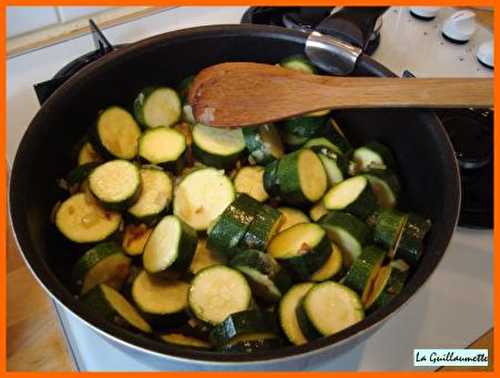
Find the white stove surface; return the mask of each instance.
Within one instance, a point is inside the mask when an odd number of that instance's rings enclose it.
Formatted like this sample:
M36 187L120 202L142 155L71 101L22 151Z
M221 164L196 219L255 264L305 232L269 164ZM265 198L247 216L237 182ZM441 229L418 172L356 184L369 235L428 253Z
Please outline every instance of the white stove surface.
M466 346L492 327L493 300L492 265L493 255L492 232L458 228L440 265L428 282L398 314L384 324L380 330L361 345L335 358L326 356L299 360L287 363L253 367L254 370L412 370L413 348L457 348ZM480 43L492 38L491 33L481 27L467 45L454 45L441 38L438 24L453 11L445 8L436 20L427 23L412 18L406 8L394 7L384 14L381 43L373 57L400 75L406 68L419 77L445 76L478 77L491 77L494 72L481 66L475 59L475 51ZM12 164L19 141L39 107L33 88L34 83L45 81L66 63L93 48L89 35L10 59L7 63L8 137L7 156L9 165ZM170 362L135 351L126 353L85 326L83 322L61 307L56 305L67 340L79 370L90 371L210 370L221 369L212 366ZM131 42L174 29L213 24L238 23L246 7L180 7L105 30L105 34L113 44Z

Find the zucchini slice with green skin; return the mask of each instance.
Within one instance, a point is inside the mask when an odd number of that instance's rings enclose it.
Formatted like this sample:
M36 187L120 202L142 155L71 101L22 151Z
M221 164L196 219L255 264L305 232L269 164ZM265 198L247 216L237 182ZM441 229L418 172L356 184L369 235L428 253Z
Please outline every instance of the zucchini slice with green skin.
M410 265L415 266L421 257L423 250L423 241L431 226L431 221L415 213L408 213L408 219L401 233L400 239L395 251L395 258L398 259L400 258Z
M84 165L90 163L98 163L103 162L103 158L97 153L90 142L85 142L81 148L78 154L78 165Z
M378 214L377 221L374 228L373 237L374 242L389 250L394 248L405 225L408 217L407 215L396 210L384 210Z
M184 323L189 319L186 311L188 307L187 298L188 292L190 285L183 281L167 279L152 275L143 270L136 277L133 282L131 292L132 297L139 310L143 313L145 318L149 320L149 324L156 329L163 329L177 326Z
M247 229L243 237L239 243L239 247L243 249L256 249L265 251L270 241L278 232L282 222L282 215L280 211L264 204L259 204L256 202L255 206L256 212L253 220Z
M377 200L367 178L363 176L355 176L341 182L329 189L323 198L323 202L326 209L331 210L342 210L358 216L363 219L367 219L370 216L378 209Z
M364 312L362 304L358 295L351 289L341 284L331 281L327 281L315 285L309 290L300 303L297 315L300 326L309 339L314 339L319 337L332 335L341 331L361 321L364 317Z
M223 321L230 315L250 308L252 300L251 290L244 276L236 270L222 265L215 265L204 269L198 272L192 281L188 296L189 307L192 313L201 321L215 325Z
M239 247L240 243L254 219L258 211L262 205L246 194L239 194L213 223L208 231L207 247L211 250L218 253L230 259L234 254L240 250Z
M228 169L232 167L240 157L246 146L242 131L239 127L235 129L215 128L200 124L196 124L193 128L192 134L193 138L193 154L197 159L206 165L221 169Z
M212 344L220 347L229 343L236 337L242 337L243 335L261 333L261 334L272 333L276 330L276 326L273 322L270 317L258 310L245 310L230 315L220 323L215 326L210 333L209 338Z
M325 281L331 279L337 275L342 269L343 265L343 261L342 252L340 248L332 242L332 252L327 260L323 266L319 269L311 276L311 280L315 282L320 282Z
M144 224L135 225L137 224L129 224L125 226L123 238L122 243L122 247L125 253L130 256L138 256L143 254L146 243L150 235L154 228L149 228Z
M187 271L193 258L197 242L197 238L196 231L176 216L171 215L165 217L156 225L145 246L143 256L143 263L144 269L150 273L159 273L168 270L172 272L181 273Z
M276 160L266 165L264 172L263 177L264 190L272 197L278 197L280 193L279 192L278 170L279 166L280 160Z
M341 154L346 155L350 155L353 150L352 146L348 140L346 139L339 126L334 119L330 119L330 123L327 123L326 127L321 130L321 136L325 137L331 143L339 150Z
M191 273L195 274L207 267L215 265L225 264L226 259L216 252L212 251L206 247L207 239L198 239L196 250L191 264L190 269Z
M299 324L297 316L297 310L299 307L301 301L306 294L314 285L315 283L307 282L294 285L283 297L279 305L279 310L278 308L280 323L281 327L289 341L295 345L301 345L307 343L307 339L304 335Z
M160 126L169 127L178 122L181 116L181 101L178 94L174 89L167 87L147 87L138 94L134 102L134 113L138 121L143 125L147 127L152 128Z
M180 182L174 192L173 213L197 231L207 230L209 226L227 207L235 198L235 191L231 181L222 171L212 168L197 169L187 174Z
M305 148L322 147L326 147L338 154L342 154L342 150L325 137L317 137L315 138L309 139L304 145L303 147Z
M266 165L277 159L280 159L284 154L284 150L279 133L273 124L265 124L260 126L243 128L242 130L247 150L249 151L249 155L248 159L251 164L259 164Z
M79 243L86 243L99 242L105 240L113 234L119 229L122 219L121 214L105 210L91 197L85 193L77 193L65 200L58 208L55 215L55 223L57 228L65 237L74 242Z
M281 130L284 136L284 140L292 145L295 145L302 140L305 142L315 136L324 126L327 121L328 117L308 116L305 116L288 119L284 121L282 127L281 125Z
M179 345L187 347L194 348L210 349L212 347L209 343L194 337L182 334L183 333L167 333L160 336L161 339L166 342L172 344Z
M173 194L173 183L171 177L159 167L150 166L140 168L140 174L142 185L142 189L137 201L126 210L135 222L150 224L154 224L168 209L172 200Z
M268 193L265 190L263 182L264 171L264 167L260 166L245 166L239 170L234 178L234 182L235 190L239 193L244 193L255 199L260 202L265 202L269 197Z
M371 232L369 227L362 221L351 214L338 211L332 211L320 219L320 224L326 231L328 236L334 243L340 247L343 257L343 265L346 267L350 267L353 261L357 259L362 252L363 247L368 241Z
M320 158L325 170L327 174L329 186L332 186L344 180L344 179L348 173L349 165L349 160L343 155L338 153L333 149L327 146L318 145L310 147Z
M280 227L279 232L283 231L297 224L302 223L309 223L311 219L301 211L297 209L289 207L279 207L278 210L282 213L283 219Z
M89 162L91 163L86 163L78 166L74 168L68 173L66 177L66 181L68 185L70 193L76 192L80 188L83 183L93 171L96 167L101 164L97 162Z
M321 198L327 189L327 176L320 159L311 149L302 149L283 156L278 166L277 179L279 183L279 193L283 201L292 205L303 206L315 202Z
M131 261L123 252L122 248L116 242L106 242L97 245L88 251L78 259L73 269L72 279L80 289L80 294L85 294L99 284L104 283L118 290L119 290L129 274L129 270Z
M100 113L97 120L96 125L89 135L89 139L93 147L98 154L104 158L109 159L123 159L130 160L136 157L138 152L138 141L141 134L141 129L131 114L121 107L115 106L111 106Z
M89 188L92 193L98 200L104 208L118 211L126 209L137 201L141 193L142 189L141 176L138 167L134 164L126 160L111 160L95 168L89 176Z
M246 276L254 294L258 297L266 301L271 303L279 301L283 294L289 289L292 284L291 278L269 254L255 250L250 249L241 251L234 256L229 263L230 266L240 271Z
M394 157L390 149L386 146L378 142L373 141L365 145L354 150L353 155L353 159L357 165L357 170L360 172L366 172L375 169L394 169L396 165Z
M324 229L318 225L313 223L302 223L291 227L288 229L277 234L271 241L268 248L268 252L290 272L296 280L303 281L308 280L327 260L331 253L331 244Z
M343 282L343 284L349 287L361 296L361 301L365 304L371 291L373 282L381 267L384 259L386 255L386 251L371 245L364 248L361 254L353 263L350 269L347 273Z
M387 265L381 268L374 281L372 291L365 304L365 309L375 310L385 306L396 296L400 293L404 286L406 280L408 276L408 272L404 272L390 265Z
M310 218L315 222L319 221L324 215L328 213L328 210L326 209L322 200L320 200L310 209L309 214Z
M131 327L139 330L145 333L151 333L152 331L151 327L143 318L135 308L116 290L104 284L100 284L86 294L82 298L83 303L109 321L113 321L119 324Z
M285 58L279 63L280 66L289 69L305 73L314 74L317 72L315 67L310 60L305 57L304 55L300 54L296 54Z
M186 163L185 158L187 145L185 135L181 132L173 128L161 127L156 128L145 131L139 140L139 156L148 162L153 164L160 165L177 173L181 171Z
M378 203L379 207L383 209L390 209L396 207L400 193L400 184L396 175L389 170L372 169L367 173L363 174L369 181Z

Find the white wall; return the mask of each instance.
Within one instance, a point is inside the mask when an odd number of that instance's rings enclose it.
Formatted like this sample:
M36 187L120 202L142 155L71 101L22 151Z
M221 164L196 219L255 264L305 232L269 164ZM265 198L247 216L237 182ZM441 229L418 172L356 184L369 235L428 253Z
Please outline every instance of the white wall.
M107 7L58 6L9 6L7 9L7 37L9 38L37 30L48 26L66 22L79 18L90 16L108 9L111 7Z

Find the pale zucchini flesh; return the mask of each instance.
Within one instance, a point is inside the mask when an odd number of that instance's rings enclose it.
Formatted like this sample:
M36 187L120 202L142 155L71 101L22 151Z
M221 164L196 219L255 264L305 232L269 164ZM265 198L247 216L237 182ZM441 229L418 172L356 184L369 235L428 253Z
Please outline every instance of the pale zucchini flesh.
M315 285L312 283L308 282L295 285L284 295L279 305L279 316L282 329L290 342L296 345L301 345L308 342L301 329L297 317L297 309L301 301L309 290Z
M343 260L342 253L339 247L332 243L332 252L330 256L323 266L311 276L311 281L319 282L331 279L341 271L343 266Z
M327 187L327 178L326 173L321 162L316 154L309 150L305 150L299 157L298 166L300 185L306 198L312 202L316 201L322 197Z
M136 109L136 114L143 124L152 128L162 126L169 127L176 123L180 119L181 113L181 101L176 91L168 87L159 87L157 88L148 88L146 89L138 95L135 105Z
M301 211L297 209L289 207L281 207L277 209L283 214L283 220L280 227L279 232L283 231L297 224L302 223L307 223L311 220Z
M235 189L238 193L246 193L246 194L260 202L266 201L269 197L269 196L265 190L263 182L264 167L258 166L248 166L240 169L237 173L234 179L234 183Z
M193 141L198 147L204 151L215 155L226 156L232 155L240 152L245 149L245 143L242 131L239 128L235 129L215 128L203 125L204 124L196 124L193 129Z
M55 222L57 227L62 234L72 241L79 243L85 243L98 242L104 240L113 234L119 227L122 219L120 213L105 210L91 197L85 193L77 193L64 201L58 209L55 216Z
M86 142L82 147L78 155L78 163L79 165L83 165L89 163L98 162L102 162L103 160L101 156L97 153L90 142Z
M190 271L194 274L196 274L203 269L210 266L223 264L225 263L225 259L217 253L207 248L206 243L206 239L199 239L197 243L197 247L190 267Z
M180 158L186 149L186 137L179 131L173 128L157 127L156 128L145 131L139 141L139 156L153 164L158 164L174 162Z
M286 230L279 233L273 238L268 248L268 252L275 258L281 259L296 256L297 252L304 248L304 246L311 247L318 245L325 235L325 231L318 225L311 223L302 223L291 227Z
M144 250L147 241L150 235L154 228L149 228L144 224L134 225L136 224L130 224L125 226L124 235L122 242L122 247L127 255L133 256L137 256L142 254Z

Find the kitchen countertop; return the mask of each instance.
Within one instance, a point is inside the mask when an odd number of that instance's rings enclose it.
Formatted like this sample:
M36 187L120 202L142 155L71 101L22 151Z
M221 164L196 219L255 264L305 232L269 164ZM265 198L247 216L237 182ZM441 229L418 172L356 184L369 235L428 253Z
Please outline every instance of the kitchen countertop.
M74 365L52 303L32 276L29 270L20 256L9 229L8 233L7 254L8 259L7 276L8 293L7 322L7 370L36 371L63 371L74 370ZM473 347L488 347L492 357L492 331L490 330L473 344ZM487 24L491 25L492 17L490 12L484 12L480 19Z

